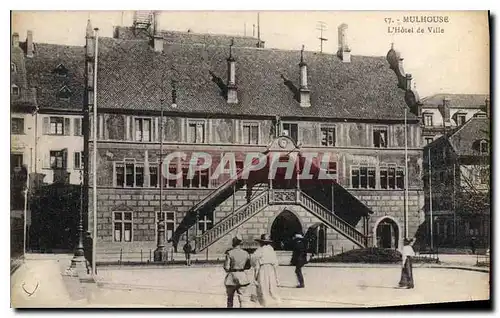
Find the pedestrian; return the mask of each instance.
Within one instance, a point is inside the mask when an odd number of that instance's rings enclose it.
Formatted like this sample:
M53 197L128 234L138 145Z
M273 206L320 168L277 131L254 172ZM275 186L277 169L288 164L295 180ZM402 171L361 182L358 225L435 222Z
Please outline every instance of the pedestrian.
M399 283L399 287L405 288L409 289L414 288L414 284L412 268L412 262L411 258L416 255L412 246L415 240L410 240L406 238L404 240L404 245L402 251L402 267L401 278Z
M185 256L186 260L186 264L187 266L191 266L191 254L193 251L192 247L189 241L190 240L186 240L186 242L184 246L183 245L183 249Z
M278 294L278 288L279 282L277 274L278 264L278 258L272 246L271 247L272 241L268 234L262 234L260 238L255 240L261 245L252 255L252 263L254 270L257 298L260 304L265 307L277 305L281 300Z
M471 249L472 254L475 254L476 246L475 242L476 240L475 236L472 236L470 243Z
M295 266L295 272L298 282L297 288L305 288L304 281L302 270L302 268L307 262L307 251L305 243L302 234L298 233L299 234L295 234L294 239L293 252L291 261L291 265Z
M250 282L245 271L251 268L250 263L250 254L241 248L242 237L237 234L232 240L232 248L227 251L224 264L224 269L227 274L225 278L225 282L227 297L227 308L233 308L234 293L237 293L241 307L246 307L249 302L249 297L248 293Z

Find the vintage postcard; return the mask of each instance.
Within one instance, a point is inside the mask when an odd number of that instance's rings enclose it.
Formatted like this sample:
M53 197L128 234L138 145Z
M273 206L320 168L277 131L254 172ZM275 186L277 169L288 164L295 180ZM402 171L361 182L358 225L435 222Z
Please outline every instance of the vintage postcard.
M11 12L10 75L11 151L11 306L15 308L40 307L138 307L185 308L268 307L295 308L307 307L342 308L379 307L468 302L490 307L490 163L491 155L489 11L296 11L192 11L15 11Z

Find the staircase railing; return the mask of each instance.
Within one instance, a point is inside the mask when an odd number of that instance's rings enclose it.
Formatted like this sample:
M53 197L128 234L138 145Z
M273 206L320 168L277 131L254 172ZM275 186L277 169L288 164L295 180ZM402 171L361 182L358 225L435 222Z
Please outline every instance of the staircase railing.
M335 229L352 241L361 247L367 247L367 237L362 233L339 217L330 211L310 197L299 190L298 195L298 202L305 208L322 220L328 225Z
M269 201L267 190L265 190L256 196L248 203L238 208L235 212L230 214L201 235L196 237L196 252L202 251L232 230L267 206Z

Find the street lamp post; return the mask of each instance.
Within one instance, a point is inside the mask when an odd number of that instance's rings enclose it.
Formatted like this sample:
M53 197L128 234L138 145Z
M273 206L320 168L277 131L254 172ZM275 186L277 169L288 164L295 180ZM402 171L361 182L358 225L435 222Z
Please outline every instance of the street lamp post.
M82 171L80 171L80 205L78 217L78 223L77 227L78 241L77 246L75 250L74 256L71 262L71 268L84 270L86 273L86 261L84 256L83 235L83 184Z

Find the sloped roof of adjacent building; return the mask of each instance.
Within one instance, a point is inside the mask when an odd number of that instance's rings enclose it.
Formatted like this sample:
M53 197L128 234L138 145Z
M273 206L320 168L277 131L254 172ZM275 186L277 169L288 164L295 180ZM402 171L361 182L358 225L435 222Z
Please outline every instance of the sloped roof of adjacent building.
M469 107L474 108L480 108L485 107L485 102L489 95L485 94L438 94L429 96L422 99L423 107L437 107L443 104L443 100L446 98L450 100L450 108L465 108Z
M25 67L24 52L19 46L11 46L11 61L15 66L15 71L10 73L11 85L16 85L19 89L19 95L15 95L11 93L11 106L34 106L35 101L34 98L35 98L33 90L28 86L27 72Z
M478 142L482 140L490 141L490 119L486 117L473 117L458 129L450 135L448 139L455 152L459 156L475 156L479 155L478 150Z
M236 82L238 89L239 104L228 104L215 81L226 82L229 46L188 45L165 43L163 53L154 52L147 41L102 38L99 43L98 100L100 107L122 109L160 110L160 96L165 96L167 105L171 103L171 80L177 81L177 109L167 107L168 111L195 113L336 118L361 119L394 119L399 120L404 118L404 91L397 88L397 79L384 57L352 56L350 63L343 63L335 55L304 52L304 59L308 66L308 78L311 97L311 108L301 107L287 81L293 82L293 87L298 90L300 51L232 47L233 56L236 60ZM162 94L162 81L166 91ZM416 118L408 113L408 118Z
M36 89L36 100L39 108L44 109L71 110L83 110L84 85L85 51L84 47L74 46L68 46L52 44L44 44L36 43L36 51L33 57L25 58L26 70L30 88ZM71 95L69 99L62 99L58 98L58 92L65 86L71 91ZM60 65L64 66L68 71L66 75L60 75L53 71Z
M163 53L155 52L151 46L149 40L127 40L103 37L99 39L98 78L97 87L98 107L102 109L157 111L161 109L161 98L165 100L165 110L171 112L213 115L218 114L346 119L389 120L404 120L404 91L397 87L397 78L384 57L352 56L350 63L344 63L335 55L304 51L304 59L308 66L308 82L311 93L311 108L302 108L296 97L300 73L300 51L238 47L233 47L232 53L236 61L236 80L239 104L228 104L217 81L227 83L227 59L229 55L229 46L165 43ZM29 87L36 87L38 105L42 108L82 110L84 83L85 49L81 47L36 43L36 52L33 58L26 58ZM57 98L57 93L65 85L72 91L72 96L68 101ZM171 108L171 80L176 80L177 108ZM61 63L68 69L68 76L56 75L53 71ZM415 116L408 111L408 120L416 120Z

